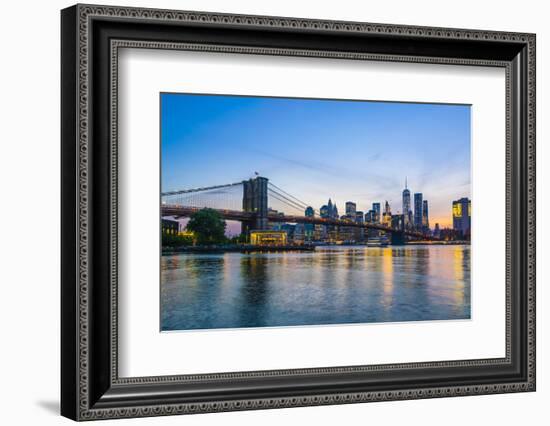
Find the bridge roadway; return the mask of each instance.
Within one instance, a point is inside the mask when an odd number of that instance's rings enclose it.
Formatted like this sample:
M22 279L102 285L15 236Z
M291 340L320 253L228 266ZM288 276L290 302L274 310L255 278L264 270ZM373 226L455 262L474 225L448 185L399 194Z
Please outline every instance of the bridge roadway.
M340 219L301 216L285 215L272 212L268 214L268 222L300 223L328 225L374 229L391 233L401 233L407 236L417 238L429 240L435 239L420 232L408 230L401 230L388 227L381 224L365 223L361 223ZM204 208L183 206L177 205L161 204L161 216L187 217ZM255 218L256 214L254 212L220 209L215 209L225 220L245 221L249 221Z

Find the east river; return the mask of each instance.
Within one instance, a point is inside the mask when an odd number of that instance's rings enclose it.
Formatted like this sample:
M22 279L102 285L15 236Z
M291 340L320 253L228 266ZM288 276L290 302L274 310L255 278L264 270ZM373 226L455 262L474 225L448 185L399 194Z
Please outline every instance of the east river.
M176 330L334 324L433 320L470 319L470 245L412 245L394 247L334 246L317 247L313 252L239 253L205 254L189 253L161 256L161 330Z

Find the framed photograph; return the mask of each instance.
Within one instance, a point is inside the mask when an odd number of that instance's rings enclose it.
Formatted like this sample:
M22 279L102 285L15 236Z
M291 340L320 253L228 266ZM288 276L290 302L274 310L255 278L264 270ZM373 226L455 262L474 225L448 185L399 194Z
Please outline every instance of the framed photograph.
M535 391L535 34L517 33L84 5L77 5L61 11L62 87L62 371L61 412L73 420L84 420Z

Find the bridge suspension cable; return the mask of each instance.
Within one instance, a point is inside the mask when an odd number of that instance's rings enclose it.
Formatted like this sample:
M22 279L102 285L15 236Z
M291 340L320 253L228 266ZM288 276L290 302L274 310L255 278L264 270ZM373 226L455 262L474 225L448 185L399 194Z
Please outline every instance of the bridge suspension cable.
M237 184L217 185L215 186L168 192L162 193L162 205L174 205L190 207L238 210L242 210L242 183Z
M283 198L289 203L293 206L301 210L302 215L307 207L311 207L311 205L299 199L276 185L270 182L268 184L270 193ZM315 208L314 211L315 214L319 215L319 213Z
M292 199L298 204L305 207L308 207L309 205L281 188L271 182L268 182L268 185L272 187L272 189L286 195L287 196Z
M271 189L267 189L270 196L275 198L288 206L295 208L299 210L303 213L306 207L302 205L296 203L282 194L279 193Z
M220 189L229 187L234 186L242 185L242 182L236 182L234 183L226 184L207 187L203 187L190 189L171 191L161 193L162 196L168 196L184 194L189 193L199 192L203 192L215 189Z
M242 210L242 194L238 191L242 189L243 181L226 184L162 192L161 195L163 204L181 205L191 207L206 207L222 209ZM304 215L307 208L311 206L307 203L294 196L271 182L268 182L268 194L270 201L269 206L275 210L287 211L291 208L292 214ZM319 211L314 208L314 214L319 216Z

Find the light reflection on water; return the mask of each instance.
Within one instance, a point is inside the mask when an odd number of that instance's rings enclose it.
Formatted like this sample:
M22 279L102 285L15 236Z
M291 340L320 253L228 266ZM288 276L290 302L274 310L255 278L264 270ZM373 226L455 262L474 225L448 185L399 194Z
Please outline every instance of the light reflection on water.
M470 319L470 246L428 246L407 246L380 248L351 246L345 247L318 247L315 252L188 254L163 256L161 260L161 328L166 331L173 330L333 324L430 320Z

